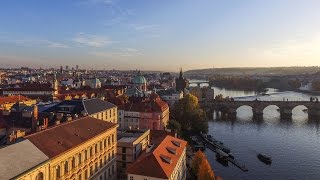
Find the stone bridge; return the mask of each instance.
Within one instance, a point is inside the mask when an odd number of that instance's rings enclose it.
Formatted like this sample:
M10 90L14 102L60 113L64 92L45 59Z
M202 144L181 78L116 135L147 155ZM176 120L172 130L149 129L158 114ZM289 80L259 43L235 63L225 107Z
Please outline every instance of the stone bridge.
M296 107L302 105L306 107L307 109L308 117L311 119L319 119L320 121L320 103L318 102L302 101L229 101L227 102L215 102L207 103L205 106L206 110L216 110L221 111L222 114L225 115L230 118L235 118L237 114L237 109L242 106L248 106L252 108L253 115L255 119L262 118L263 116L263 112L266 107L273 105L277 106L279 109L280 115L282 119L291 119L292 117L292 110Z

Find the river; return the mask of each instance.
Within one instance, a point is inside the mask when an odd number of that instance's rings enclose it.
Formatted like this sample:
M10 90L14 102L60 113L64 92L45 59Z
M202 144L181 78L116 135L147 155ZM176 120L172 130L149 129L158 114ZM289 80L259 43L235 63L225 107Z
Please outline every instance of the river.
M216 161L215 153L208 149L205 152L216 175L220 175L224 180L243 179L253 180L272 179L320 179L320 119L312 121L308 120L307 114L303 112L304 106L299 106L293 109L293 113L292 120L281 120L280 115L275 106L270 106L265 109L263 121L256 121L252 119L252 112L250 107L244 106L237 110L237 120L217 120L214 115L209 122L209 133L215 138L224 142L224 144L230 148L232 153L238 161L246 165L249 170L248 172L242 172L241 170L229 163L228 167L225 167ZM246 91L228 90L214 87L215 93L233 97L237 100L253 100L257 98L261 100L281 100L285 99L292 100L309 100L311 95L303 93L289 91L283 92L279 92L275 89L271 89L267 92L270 96L257 96L254 92ZM272 165L266 165L257 159L257 153L264 153L272 157Z

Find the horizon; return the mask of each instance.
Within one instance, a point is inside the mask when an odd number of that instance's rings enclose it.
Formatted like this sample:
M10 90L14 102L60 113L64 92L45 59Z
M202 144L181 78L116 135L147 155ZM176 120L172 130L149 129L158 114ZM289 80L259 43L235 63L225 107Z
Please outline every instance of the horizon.
M320 23L313 19L320 19L319 1L310 1L306 2L285 0L281 1L258 1L248 0L240 2L234 1L203 0L195 2L190 0L179 1L151 1L101 0L57 1L52 2L35 0L30 2L23 2L15 0L1 4L0 9L0 58L1 68L7 68L27 66L33 68L43 68L58 67L67 65L71 67L77 65L85 69L113 69L126 70L139 69L145 71L162 71L177 72L182 68L186 70L217 68L249 68L282 67L320 66Z

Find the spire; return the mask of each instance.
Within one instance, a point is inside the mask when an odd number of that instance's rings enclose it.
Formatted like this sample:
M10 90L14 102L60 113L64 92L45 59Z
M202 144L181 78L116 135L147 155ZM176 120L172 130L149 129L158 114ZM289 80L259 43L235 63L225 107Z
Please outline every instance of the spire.
M183 79L182 72L182 67L180 70L179 78L182 79Z

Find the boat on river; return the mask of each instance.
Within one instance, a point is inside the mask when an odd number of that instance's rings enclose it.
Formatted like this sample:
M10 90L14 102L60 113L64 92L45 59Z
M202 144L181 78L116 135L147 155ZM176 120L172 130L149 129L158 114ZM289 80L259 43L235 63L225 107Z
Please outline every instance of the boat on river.
M205 142L211 145L217 149L219 149L226 153L230 153L231 151L230 149L223 144L224 143L215 139L210 135L209 135L202 133L201 132L201 136Z
M266 164L268 164L268 165L272 163L272 161L271 157L268 156L264 154L259 153L257 156L258 159Z

